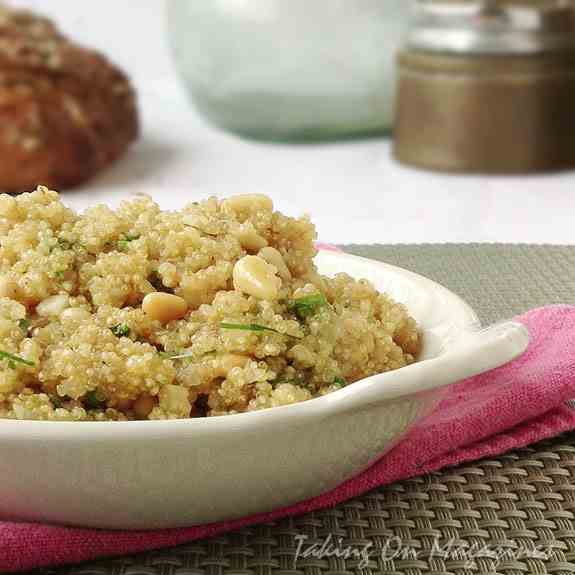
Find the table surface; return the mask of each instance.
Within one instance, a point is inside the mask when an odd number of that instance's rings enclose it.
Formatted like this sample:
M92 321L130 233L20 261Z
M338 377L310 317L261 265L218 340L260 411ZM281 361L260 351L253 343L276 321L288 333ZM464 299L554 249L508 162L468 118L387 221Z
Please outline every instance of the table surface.
M187 101L171 63L165 24L163 0L139 2L56 0L14 0L13 4L36 9L56 18L65 32L82 42L102 50L130 73L139 92L144 126L143 136L126 158L82 189L66 194L66 202L79 209L97 201L114 203L135 192L150 193L166 208L179 207L184 203L208 195L260 192L271 195L278 209L291 214L310 213L317 226L322 241L345 243L496 242L573 244L573 214L575 210L575 172L527 177L490 177L442 175L409 169L399 165L391 158L389 140L379 139L320 145L285 145L255 143L226 134L206 124Z

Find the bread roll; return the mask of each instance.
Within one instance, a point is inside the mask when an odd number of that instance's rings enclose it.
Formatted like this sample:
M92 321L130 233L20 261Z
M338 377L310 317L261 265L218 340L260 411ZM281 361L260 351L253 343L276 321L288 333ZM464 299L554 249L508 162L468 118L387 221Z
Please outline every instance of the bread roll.
M82 183L122 155L130 143L137 137L139 129L135 93L126 75L99 53L74 44L64 37L51 21L29 12L0 6L0 190L15 193L33 189L39 184L59 189L71 187Z

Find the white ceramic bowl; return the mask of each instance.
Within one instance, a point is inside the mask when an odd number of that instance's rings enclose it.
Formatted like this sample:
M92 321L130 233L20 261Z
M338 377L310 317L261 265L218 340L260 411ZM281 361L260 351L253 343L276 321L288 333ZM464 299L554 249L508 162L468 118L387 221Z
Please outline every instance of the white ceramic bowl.
M192 420L125 422L74 422L0 421L0 474L2 486L0 517L95 527L138 529L185 526L234 518L291 504L323 493L366 468L394 445L412 425L435 407L446 385L506 363L526 349L528 338L524 326L510 322L480 332L477 317L469 306L454 294L432 281L402 269L345 254L321 252L316 260L322 273L329 274L344 271L355 277L370 279L377 288L406 304L424 332L423 354L419 362L396 371L370 377L327 396L299 404L244 414Z

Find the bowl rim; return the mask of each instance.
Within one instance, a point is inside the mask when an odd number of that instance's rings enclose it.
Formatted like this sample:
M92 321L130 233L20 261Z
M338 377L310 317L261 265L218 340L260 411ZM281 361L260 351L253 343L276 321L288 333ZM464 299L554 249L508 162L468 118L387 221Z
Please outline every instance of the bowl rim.
M197 436L223 432L252 430L273 421L275 425L284 425L288 422L293 423L296 419L301 422L326 416L359 391L374 385L384 385L385 380L398 377L397 373L404 373L403 380L415 369L420 370L428 360L423 360L408 366L368 377L326 395L301 402L257 411L203 418L133 421L57 421L0 419L0 439L26 440L31 438L65 440L101 440L138 438L157 439L168 436ZM460 318L462 332L480 327L479 319L473 308L458 295L431 279L401 267L339 251L323 250L318 253L318 259L336 262L353 262L366 266L379 268L383 274L390 273L403 276L420 284L426 289L438 291L444 296L446 302ZM384 392L380 396L381 401L414 395L422 391L433 389L415 385L406 386L398 392L397 386L390 386L388 398Z

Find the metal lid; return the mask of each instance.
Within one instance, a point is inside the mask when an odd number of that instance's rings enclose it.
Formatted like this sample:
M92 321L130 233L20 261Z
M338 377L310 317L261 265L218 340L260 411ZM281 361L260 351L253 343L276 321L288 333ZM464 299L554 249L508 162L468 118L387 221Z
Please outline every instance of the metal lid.
M575 51L575 0L515 0L479 0L470 2L462 0L420 0L417 4L407 43L409 47L427 51L469 54L534 54L548 52Z

